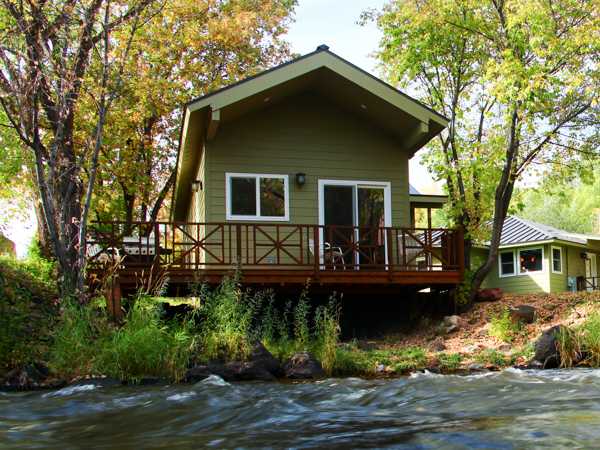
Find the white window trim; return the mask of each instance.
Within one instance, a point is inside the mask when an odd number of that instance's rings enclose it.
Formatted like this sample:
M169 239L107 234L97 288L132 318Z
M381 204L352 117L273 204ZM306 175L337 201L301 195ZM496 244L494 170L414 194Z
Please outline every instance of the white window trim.
M563 251L562 247L552 246L551 247L551 259L550 261L552 273L557 274L563 274ZM559 250L560 254L560 271L555 271L554 266L554 250Z
M540 247L534 247L518 249L516 253L517 253L517 268L519 276L525 276L535 274L544 273L546 268L544 246ZM542 268L541 270L525 272L521 272L520 259L520 255L522 251L529 251L532 250L541 250L542 256Z
M231 221L255 221L284 222L289 221L289 176L282 174L232 173L227 172L225 175L225 184L226 220ZM231 178L256 178L256 215L235 215L231 213ZM262 216L260 213L260 178L279 178L284 180L284 204L285 212L284 216Z
M513 250L507 250L503 251L498 252L498 269L499 277L502 278L512 277L517 276L517 267L515 255L516 252ZM513 273L511 274L502 274L502 264L501 255L504 253L510 253L512 254L513 264Z

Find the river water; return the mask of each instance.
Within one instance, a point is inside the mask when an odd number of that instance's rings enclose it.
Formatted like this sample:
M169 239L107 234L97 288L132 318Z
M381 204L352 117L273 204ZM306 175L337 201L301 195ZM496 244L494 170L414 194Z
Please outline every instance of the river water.
M510 369L501 372L467 376L444 376L425 373L393 380L330 379L314 383L295 384L279 383L251 383L229 384L215 376L194 385L127 387L104 387L81 385L50 392L18 393L0 393L0 449L42 448L47 449L160 449L225 448L483 448L498 449L549 448L600 448L600 370L524 371Z

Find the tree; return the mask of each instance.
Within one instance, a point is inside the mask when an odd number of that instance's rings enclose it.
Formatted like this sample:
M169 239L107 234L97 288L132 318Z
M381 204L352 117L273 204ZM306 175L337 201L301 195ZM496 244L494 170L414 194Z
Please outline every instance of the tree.
M102 140L104 121L115 91L120 81L114 62L123 54L111 49L110 33L127 26L132 37L140 24L156 0L142 0L132 3L104 0L57 0L25 3L12 0L2 0L0 19L4 30L0 39L0 99L4 112L23 145L31 151L34 163L36 185L43 208L45 222L60 271L60 286L61 296L73 296L82 288L86 226L97 166L98 155ZM94 118L94 125L86 137L84 145L76 141L76 119L83 95L94 99L95 109L89 112ZM93 61L99 62L95 90L83 91L86 78L92 76Z
M451 199L451 217L468 232L468 241L478 237L478 230L485 230L484 224L490 223L488 258L472 275L469 299L473 299L479 286L496 261L503 222L508 212L516 182L539 164L562 164L565 160L577 164L597 154L599 114L598 105L599 16L596 2L573 0L485 0L399 0L390 2L376 17L383 32L380 57L392 79L409 83L415 78L422 85L416 87L421 98L450 117L449 129L430 150L430 168L439 177L445 179Z
M600 177L598 172L593 182L587 183L580 179L564 181L561 183L547 182L536 188L520 189L515 194L523 208L518 212L521 217L571 232L587 234L598 233L598 223L594 221L600 218Z
M232 0L217 2L213 0L168 0L161 12L142 29L134 42L127 66L123 93L112 109L106 124L106 137L101 154L100 188L97 192L95 207L98 218L109 219L122 218L129 224L134 220L155 221L175 180L175 164L181 117L179 107L193 98L251 75L260 70L278 63L289 56L288 45L280 40L288 25L296 0L249 1L245 0Z

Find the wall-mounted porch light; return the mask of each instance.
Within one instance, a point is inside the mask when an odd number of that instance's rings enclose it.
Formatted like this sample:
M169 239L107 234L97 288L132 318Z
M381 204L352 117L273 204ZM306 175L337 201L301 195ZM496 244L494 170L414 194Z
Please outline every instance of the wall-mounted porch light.
M203 184L201 180L196 180L192 182L192 190L193 192L197 192L203 190Z
M296 184L299 186L303 186L306 182L306 175L307 174L299 172L301 173L296 173L295 177L296 179Z
M581 252L580 257L581 255L581 259L586 260L590 259L589 258L587 252Z

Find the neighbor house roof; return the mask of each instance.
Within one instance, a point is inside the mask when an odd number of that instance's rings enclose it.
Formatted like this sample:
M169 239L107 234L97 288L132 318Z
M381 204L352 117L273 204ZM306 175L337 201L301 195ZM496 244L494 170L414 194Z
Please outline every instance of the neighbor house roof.
M320 93L350 112L378 125L382 131L397 139L401 148L411 156L445 128L448 123L448 119L416 100L331 52L327 46L321 45L313 52L191 101L184 108L177 163L172 214L177 221L185 218L191 194L191 182L197 171L203 141L212 139L216 134L219 126L253 111L258 111L285 98L310 90Z
M550 241L562 241L575 244L586 245L591 241L600 240L600 236L582 234L569 232L514 216L508 216L505 220L503 226L500 244L501 247L526 245Z

